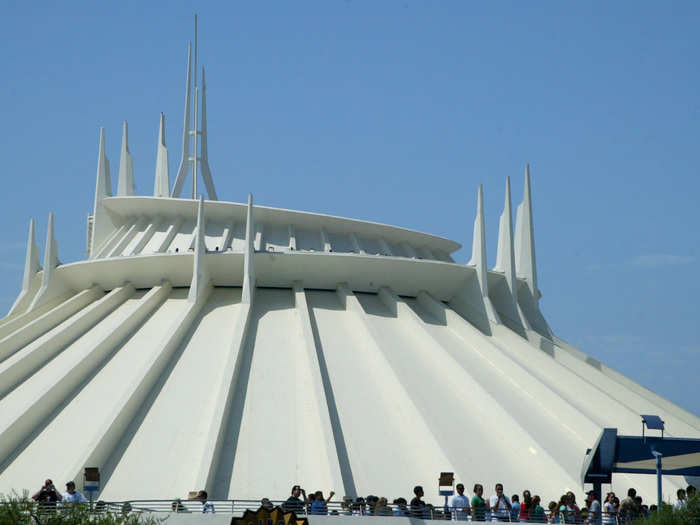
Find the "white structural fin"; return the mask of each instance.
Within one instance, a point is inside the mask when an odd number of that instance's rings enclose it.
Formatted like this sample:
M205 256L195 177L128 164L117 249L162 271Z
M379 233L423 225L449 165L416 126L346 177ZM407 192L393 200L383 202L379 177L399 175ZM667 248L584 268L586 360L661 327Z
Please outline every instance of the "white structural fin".
M28 295L31 283L34 277L41 269L39 258L39 252L38 247L35 241L35 225L32 218L30 222L25 261L24 273L21 292L8 313L10 315L18 311Z
M200 162L202 177L210 200L218 200L209 165L208 160L207 133L206 106L206 92L205 69L202 68L201 123L201 127Z
M529 164L526 167L524 193L523 202L518 206L516 218L515 242L515 255L516 275L525 281L533 297L537 301L541 295L538 289L535 252L533 219L532 213L530 177L530 169Z
M54 232L54 217L52 211L49 216L44 257L44 265L41 286L28 309L32 310L38 306L66 292L68 289L55 275L55 269L60 263L58 257L58 245L55 239Z
M474 223L473 242L472 255L471 259L467 264L471 266L475 266L482 296L488 297L486 249L485 232L485 226L483 204L483 188L480 184L478 191L477 214Z
M206 248L205 239L206 225L204 211L204 201L203 196L200 196L197 215L196 238L194 254L192 280L190 286L188 297L188 301L192 303L196 302L199 297L207 291L210 280L210 275L206 263Z
M123 126L123 132L121 149L119 173L117 193L118 196L123 196L134 195L134 183L133 158L128 148L128 126L127 121L124 121Z
M497 254L497 262L493 269L496 271L504 273L507 285L513 297L513 301L517 301L517 284L515 270L515 266L512 223L512 210L511 199L510 178L507 176L506 183L504 210L500 218Z
M253 198L252 194L249 194L248 201L244 256L244 270L242 296L241 303L251 304L255 286L254 259L254 235Z
M165 139L165 118L163 113L161 113L160 120L160 124L158 137L157 154L154 188L154 197L168 197L170 193L169 182L169 165L168 152Z
M100 135L96 181L96 185L94 203L92 237L90 243L90 255L93 256L97 251L99 247L106 239L113 228L112 222L108 214L101 203L103 199L112 195L110 171L109 161L105 152L105 129L100 127Z
M510 178L507 176L506 183L504 210L500 217L496 265L492 270L504 273L509 287L513 292L515 281L515 265L513 245L512 212L510 182Z
M187 71L185 103L183 133L182 153L179 167L175 182L171 193L171 197L179 197L189 171L190 163L190 114L191 92L192 77L191 72L191 64L192 46L190 42L188 46Z

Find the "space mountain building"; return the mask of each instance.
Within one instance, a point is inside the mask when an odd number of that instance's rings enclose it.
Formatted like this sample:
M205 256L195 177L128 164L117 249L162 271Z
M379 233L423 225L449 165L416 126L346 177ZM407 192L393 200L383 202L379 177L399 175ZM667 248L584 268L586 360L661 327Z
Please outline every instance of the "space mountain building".
M581 494L581 460L605 426L638 435L641 414L659 414L666 423L666 436L700 437L700 419L555 337L539 308L530 178L526 170L524 198L514 214L508 179L500 225L496 266L487 269L482 190L478 192L471 261L460 265L450 257L461 245L451 240L386 224L286 209L218 200L207 152L206 86L203 69L199 86L188 54L184 130L179 165L171 185L164 121L161 117L153 195L134 195L134 169L125 122L115 195L102 130L100 134L94 209L88 220L87 259L61 264L51 214L42 255L30 222L22 289L7 316L0 320L0 493L37 488L48 477L61 484L73 478L80 489L85 467L98 467L101 475L99 499L110 500L185 497L189 491L205 488L213 499L287 498L291 484L349 495L409 496L415 484L426 486L427 499L438 503L437 476L450 471L468 487L483 482L488 495L499 480L509 494L527 489L553 500L569 489ZM656 483L652 476L618 474L612 487L620 493L632 485L647 499L654 499ZM668 497L687 482L682 477L667 477L663 488Z

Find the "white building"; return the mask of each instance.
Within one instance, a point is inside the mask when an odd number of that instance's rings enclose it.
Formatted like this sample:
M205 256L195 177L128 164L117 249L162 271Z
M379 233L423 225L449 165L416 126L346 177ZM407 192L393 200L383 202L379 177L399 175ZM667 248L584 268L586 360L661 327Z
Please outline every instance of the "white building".
M444 238L392 226L305 212L218 200L207 155L205 82L195 90L189 61L184 129L199 128L185 135L178 171L172 186L162 118L153 196L134 196L133 171L125 123L116 196L113 192L103 130L100 138L94 211L88 222L88 259L60 265L51 214L42 258L30 223L23 287L8 316L0 321L0 492L36 488L47 476L59 483L73 478L80 488L84 467L100 467L102 500L185 497L188 491L204 488L216 499L286 498L291 484L349 495L410 496L414 484L425 485L428 499L437 502L437 475L450 470L468 487L483 482L488 495L496 481L504 482L507 494L527 488L549 500L570 489L581 495L580 473L583 456L605 426L631 434L640 433L640 413L661 414L670 436L700 437L700 419L557 338L539 310L529 173L525 177L525 195L513 219L509 181L501 217L496 267L487 270L482 195L479 189L471 262L457 265L450 256L460 245ZM647 501L655 495L655 479L618 475L619 487L635 486ZM687 481L668 477L663 487L669 496ZM207 200L195 185L183 195L185 183L201 176Z

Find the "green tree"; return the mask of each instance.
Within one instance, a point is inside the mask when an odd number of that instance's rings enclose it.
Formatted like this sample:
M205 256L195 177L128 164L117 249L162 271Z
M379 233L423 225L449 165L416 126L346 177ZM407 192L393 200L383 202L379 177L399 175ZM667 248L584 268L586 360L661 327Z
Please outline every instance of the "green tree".
M636 520L633 524L638 525L700 525L700 495L697 495L687 501L686 507L679 509L675 509L667 504L662 504L662 509L652 514L649 518Z
M15 493L9 496L0 496L0 525L151 525L160 525L166 518L157 518L132 512L126 513L106 511L102 512L92 512L87 504L74 504L69 506L49 508L43 507L30 499L26 493L20 496Z

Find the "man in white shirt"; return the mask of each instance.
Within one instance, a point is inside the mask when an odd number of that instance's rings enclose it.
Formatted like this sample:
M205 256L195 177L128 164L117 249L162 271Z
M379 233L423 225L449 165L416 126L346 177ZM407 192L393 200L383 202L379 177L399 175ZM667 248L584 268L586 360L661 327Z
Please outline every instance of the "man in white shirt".
M492 521L496 522L503 521L510 521L510 513L512 506L508 497L504 493L502 483L496 483L495 488L496 494L490 497L490 504Z
M464 486L461 482L456 485L457 494L456 494L451 497L449 504L452 514L454 520L458 520L467 521L467 517L470 513L470 506L468 497L464 495Z
M64 504L69 503L86 503L87 499L80 492L75 490L75 484L72 480L66 483L66 492L62 496L62 501Z

